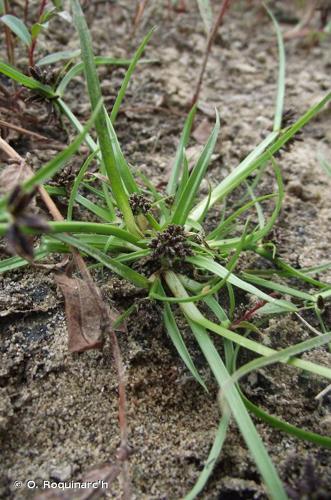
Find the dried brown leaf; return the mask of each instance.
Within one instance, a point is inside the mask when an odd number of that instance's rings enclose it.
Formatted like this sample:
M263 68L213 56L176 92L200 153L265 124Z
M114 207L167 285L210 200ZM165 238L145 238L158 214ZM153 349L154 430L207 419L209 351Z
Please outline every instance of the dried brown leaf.
M55 278L63 293L65 298L65 311L69 336L68 345L69 352L82 352L89 349L102 348L104 340L104 332L107 325L108 316L106 306L103 301L99 290L92 282L88 282L78 278L71 278L64 274L60 274Z
M7 194L8 192L13 190L16 186L21 184L29 178L31 177L31 169L27 167L24 161L21 162L17 161L9 164L1 170L0 175L0 194Z

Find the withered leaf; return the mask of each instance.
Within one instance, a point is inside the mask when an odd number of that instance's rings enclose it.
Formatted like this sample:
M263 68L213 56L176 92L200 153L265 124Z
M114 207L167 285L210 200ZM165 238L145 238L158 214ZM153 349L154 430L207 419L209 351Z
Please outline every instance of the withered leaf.
M107 311L98 289L92 282L88 282L78 278L71 278L64 274L59 274L56 278L56 282L60 286L65 298L65 310L68 332L68 348L70 352L82 352L89 349L102 348L104 340L104 332L107 325Z
M17 161L9 164L0 171L0 194L7 194L8 192L13 190L16 186L21 184L32 176L31 170L24 161Z

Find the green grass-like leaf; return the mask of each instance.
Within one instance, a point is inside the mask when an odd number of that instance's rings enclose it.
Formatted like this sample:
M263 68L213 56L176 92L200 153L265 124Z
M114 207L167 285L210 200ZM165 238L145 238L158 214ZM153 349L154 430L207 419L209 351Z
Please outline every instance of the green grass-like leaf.
M0 263L0 273L3 273L14 270L27 265L30 265L30 262L18 256L14 256L6 259L1 260ZM34 260L37 261L44 259L49 254L48 250L42 247L41 247L34 251Z
M172 167L171 172L166 191L170 195L174 195L176 191L178 184L184 158L184 153L188 143L192 127L196 113L196 105L191 110L185 122L182 134L181 135L176 154Z
M184 498L184 500L194 500L201 492L205 486L213 470L217 460L220 454L225 440L227 436L228 428L230 420L230 415L225 414L220 421L215 437L214 441L203 469L196 483L192 489Z
M188 351L182 336L179 330L173 313L169 304L166 304L164 308L164 312L163 314L165 327L171 339L181 358L192 375L197 382L207 391L207 388L204 382L195 366L193 361ZM159 293L165 295L162 286L159 286Z
M153 34L156 28L157 27L153 27L145 37L139 46L134 55L131 61L122 83L113 107L110 118L113 125L116 120L118 112L126 92L129 83L133 73L145 49L145 48Z
M73 79L84 71L84 63L78 62L66 73L58 85L56 91L58 95L62 97L65 93L66 89L69 84ZM94 61L96 66L109 65L114 66L125 67L131 65L131 59L126 59L109 57L105 56L95 56ZM149 60L141 60L137 63L141 64L154 62Z
M128 197L125 192L121 178L117 168L112 145L108 132L107 119L107 113L104 106L97 118L95 125L97 131L103 163L111 185L114 197L120 210L121 210L128 229L134 234L139 234L129 203ZM93 55L91 37L83 14L78 0L71 0L74 20L80 38L81 50L81 55L84 63L84 67L88 90L92 109L94 109L101 98L101 90Z
M270 497L276 500L287 499L284 488L275 468L251 419L247 411L239 393L235 386L231 385L224 388L224 382L229 376L228 372L223 362L209 336L204 328L188 320L193 333L201 349L204 354L220 388L224 391L224 397L234 417L249 450L261 474L268 489ZM222 411L226 413L226 406Z
M172 223L179 224L184 224L187 219L193 203L203 178L210 162L211 156L214 150L220 129L220 122L218 113L216 111L216 122L213 130L188 180L176 207L172 219ZM206 201L205 201L203 209L206 205ZM201 218L201 213L197 220Z
M200 14L204 24L204 28L207 36L209 35L212 27L213 21L213 14L211 4L209 0L197 0L197 3L199 8Z
M60 61L73 59L79 57L80 55L80 50L78 49L76 50L68 50L55 52L48 55L40 59L36 64L38 66L50 65Z
M202 315L198 308L192 303L180 303L179 305L186 317L190 318L190 320L206 329L211 331L245 348L263 356L268 356L276 353L276 351L258 342L253 341L226 328L211 321ZM331 369L321 365L293 357L285 361L289 364L318 375L331 379ZM183 296L187 293L184 287L176 275L171 271L167 271L164 276L169 287L175 296Z
M322 446L326 448L331 449L331 438L326 436L321 435L310 431L305 430L296 426L290 424L268 413L253 403L248 399L241 392L241 396L245 405L249 411L266 423L279 430L295 437L302 440L311 442L317 445Z
M263 292L252 285L244 281L232 274L228 275L228 270L220 264L209 258L204 257L200 256L196 256L192 257L188 257L187 261L193 264L198 267L205 269L213 273L222 278L225 278L227 275L227 281L233 285L240 288L245 291L254 295L267 302L278 305L284 308L288 311L294 312L298 309L292 304L286 301L273 298Z
M265 7L273 23L277 37L278 47L278 56L279 62L278 81L277 90L276 105L274 117L274 123L273 130L276 131L280 130L282 125L282 117L284 104L285 92L285 49L282 34L278 23L275 17L271 11L266 5Z
M100 251L96 249L91 246L84 243L77 238L71 236L67 236L60 234L62 235L56 235L56 238L70 246L74 247L86 254L90 256L120 276L136 285L137 287L144 288L149 288L150 284L148 280L142 275L131 269L131 268L112 258Z
M274 354L258 358L242 366L235 372L234 372L229 380L229 383L236 383L243 377L249 374L250 372L275 363L287 361L292 357L312 349L317 348L326 344L331 340L331 333L326 333L281 350Z
M331 100L331 93L329 93L318 103L312 107L287 130L278 137L278 132L273 132L267 136L256 149L216 187L212 190L210 202L211 207L235 188L255 170L262 166L300 130ZM190 217L194 220L198 220L206 204L206 199L204 199L191 210Z
M27 88L32 90L36 90L44 96L52 99L57 97L57 95L49 85L45 85L31 77L26 76L21 72L9 64L1 60L0 63L0 72L15 81Z

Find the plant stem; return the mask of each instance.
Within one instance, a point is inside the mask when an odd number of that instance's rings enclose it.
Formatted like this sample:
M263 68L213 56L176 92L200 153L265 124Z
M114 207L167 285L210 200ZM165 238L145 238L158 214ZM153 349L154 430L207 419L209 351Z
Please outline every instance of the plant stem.
M209 35L200 71L199 77L197 82L196 89L191 102L191 108L195 105L199 97L200 92L203 79L210 52L218 29L221 23L225 13L229 5L231 0L223 0L218 16Z
M29 58L29 65L32 67L34 67L34 54L36 46L37 41L37 37L35 37L32 42L28 52ZM41 0L38 13L38 21L36 22L39 22L42 15L44 11L46 6L47 0Z
M26 24L28 19L29 5L29 0L25 0L24 9L24 23Z

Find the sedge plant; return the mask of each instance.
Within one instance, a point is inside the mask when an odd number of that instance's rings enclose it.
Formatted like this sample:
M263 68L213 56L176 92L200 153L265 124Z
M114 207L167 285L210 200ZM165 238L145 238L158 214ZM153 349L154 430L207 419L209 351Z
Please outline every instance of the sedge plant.
M71 0L73 17L79 36L82 61L68 71L56 86L47 85L0 61L0 72L27 88L51 100L77 131L77 139L21 185L22 190L28 193L42 183L52 197L66 196L65 189L48 185L47 181L71 159L83 141L91 150L77 175L67 199L68 211L64 221L47 222L47 232L23 222L20 228L23 234L40 234L40 242L34 253L34 261L44 261L50 254L69 253L73 247L90 260L91 265L107 268L145 292L145 297L162 305L164 326L182 360L197 383L207 390L206 382L196 367L179 327L179 316L183 316L219 387L220 420L209 456L196 484L185 498L193 499L203 490L227 437L230 418L234 419L255 462L270 497L277 500L287 498L284 487L251 417L252 414L285 433L331 449L331 438L294 426L267 413L247 399L240 387L240 379L252 371L274 363L288 364L311 375L323 377L328 385L331 375L331 368L299 358L301 353L330 343L331 335L323 321L322 308L331 295L331 287L313 276L319 269L295 269L277 256L277 248L267 239L281 210L284 192L280 168L274 155L287 143L331 100L331 93L312 107L291 126L282 129L285 71L285 53L280 31L274 18L280 56L278 87L273 131L222 181L201 200L198 193L213 155L221 124L217 110L214 128L193 169L189 169L185 152L196 113L196 106L189 111L179 142L166 191L162 193L144 176L137 177L124 156L116 134L116 117L134 70L154 30L146 36L133 58L127 62L128 68L111 113L103 105L96 64L111 63L110 59L94 58L90 35L79 1ZM322 333L310 327L311 339L276 351L249 336L256 328L247 316L239 323L235 321L238 289L258 299L260 316L293 314L301 317L299 313L307 308L315 311L320 321ZM65 91L72 78L84 69L92 113L86 125L81 124L65 101ZM229 215L223 216L215 227L209 228L208 215L216 204L224 203L231 192L239 186L247 185L247 198ZM259 180L269 165L273 171L277 191L261 196L254 196L255 186L244 184L253 172ZM272 268L235 272L239 257L249 251L264 259ZM4 236L12 223L6 195L0 201L0 234ZM6 272L30 263L19 255L0 261L0 272ZM96 223L73 219L75 204L94 214ZM253 360L237 369L237 360L242 349L252 352ZM291 277L306 283L316 292L307 292L290 284ZM136 308L134 303L120 316L123 321ZM265 214L265 206L272 203L274 208L268 219ZM87 174L92 161L98 165L99 171ZM88 132L94 126L97 137L96 142ZM85 193L92 193L94 201Z

